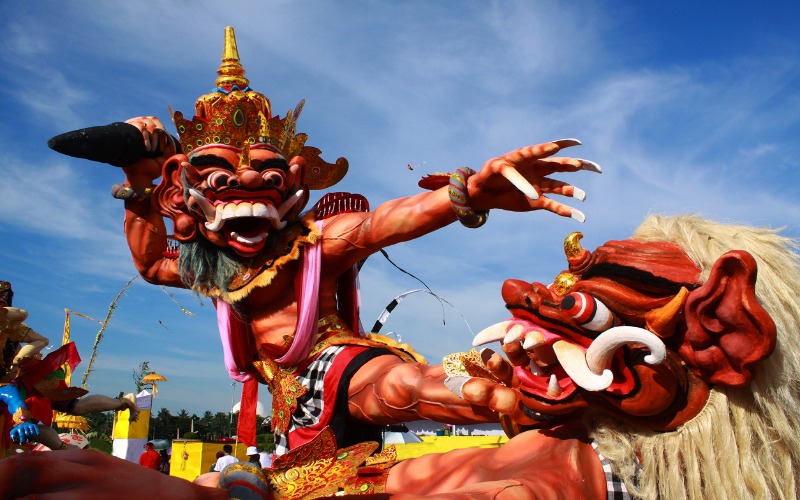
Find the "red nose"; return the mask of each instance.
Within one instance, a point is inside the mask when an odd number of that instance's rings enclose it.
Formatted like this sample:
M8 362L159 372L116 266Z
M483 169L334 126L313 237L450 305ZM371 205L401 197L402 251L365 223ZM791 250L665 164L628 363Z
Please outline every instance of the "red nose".
M236 175L238 179L241 186L247 188L256 188L261 187L263 183L263 179L259 173L254 170L250 169L245 169L243 170L239 170Z

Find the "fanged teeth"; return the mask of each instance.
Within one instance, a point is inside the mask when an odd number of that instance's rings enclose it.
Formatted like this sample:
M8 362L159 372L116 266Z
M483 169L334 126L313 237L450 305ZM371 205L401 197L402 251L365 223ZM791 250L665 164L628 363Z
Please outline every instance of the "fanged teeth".
M555 374L551 374L547 391L547 395L551 397L555 398L561 395L562 391L561 387L559 385Z
M523 342L523 349L529 350L542 345L545 343L544 335L540 332L536 331L530 331L525 334L525 338Z
M236 239L240 243L250 245L254 245L263 241L266 237L268 233L261 233L255 237L249 238L239 234L236 232L231 232L231 236Z
M531 359L529 366L531 373L537 376L544 377L546 374L542 369L537 363L535 360Z
M503 344L505 345L513 343L518 341L522 339L524 331L524 326L517 324L512 327L503 338Z
M286 225L286 221L282 221L277 209L273 205L257 202L253 203L249 202L243 202L235 203L230 203L220 204L216 206L214 219L205 223L207 229L215 232L220 230L227 220L250 217L267 219L274 228L281 229Z

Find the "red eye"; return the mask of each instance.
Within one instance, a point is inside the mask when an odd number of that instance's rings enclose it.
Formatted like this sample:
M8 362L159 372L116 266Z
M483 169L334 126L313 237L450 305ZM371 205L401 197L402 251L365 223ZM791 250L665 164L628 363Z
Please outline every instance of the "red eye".
M602 332L621 323L616 316L604 303L588 294L583 292L572 292L565 296L561 302L561 310L575 321L579 325L589 330Z
M269 188L279 189L283 187L284 182L283 175L276 171L266 171L262 173L262 177L264 180L264 187Z
M232 174L228 172L224 171L213 171L209 176L207 180L208 186L213 189L220 189L229 185L229 180L232 176Z

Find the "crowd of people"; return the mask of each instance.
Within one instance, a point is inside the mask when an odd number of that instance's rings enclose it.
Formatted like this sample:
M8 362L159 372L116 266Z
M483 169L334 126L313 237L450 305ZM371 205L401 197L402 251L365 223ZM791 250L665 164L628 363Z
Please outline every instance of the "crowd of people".
M217 452L215 462L211 467L209 472L221 472L226 466L239 461L233 454L233 447L229 444L225 444L222 450ZM260 451L254 446L249 446L246 450L246 454L249 462L261 468L268 468L272 467L272 454L268 452Z

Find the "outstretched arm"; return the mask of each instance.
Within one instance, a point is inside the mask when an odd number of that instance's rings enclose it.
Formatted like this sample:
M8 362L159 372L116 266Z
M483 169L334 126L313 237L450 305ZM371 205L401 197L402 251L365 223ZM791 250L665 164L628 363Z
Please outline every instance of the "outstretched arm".
M352 378L348 393L348 405L351 418L360 421L378 425L423 419L458 424L497 422L499 417L495 412L486 405L473 405L450 391L445 384L445 374L441 365L432 366L403 361L393 356L380 356L366 363Z
M466 179L464 204L477 212L495 208L514 211L545 210L582 221L584 216L581 212L549 198L548 195L555 194L583 200L586 193L572 185L548 178L552 173L585 170L599 172L601 168L593 162L570 158L551 157L562 149L581 144L576 140L568 139L521 148L486 162L480 171ZM324 231L324 251L328 263L335 264L340 259L342 268L352 265L384 247L417 238L448 225L457 219L449 191L452 187L445 186L433 191L385 202L372 212L342 214L329 220Z

